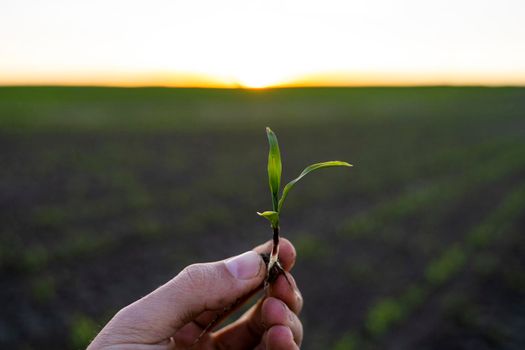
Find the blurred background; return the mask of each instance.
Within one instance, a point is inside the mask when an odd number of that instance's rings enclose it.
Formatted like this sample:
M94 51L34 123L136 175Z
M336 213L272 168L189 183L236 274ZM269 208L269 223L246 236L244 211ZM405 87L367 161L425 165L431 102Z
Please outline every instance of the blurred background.
M270 125L280 138L284 182L293 179L307 164L334 159L350 161L352 169L330 169L304 179L288 198L281 220L283 235L293 241L299 254L294 274L306 300L302 315L305 331L303 349L525 349L525 87L525 28L522 22L525 7L521 1L369 1L365 2L261 1L248 2L174 1L125 2L117 0L92 2L7 0L0 11L0 294L0 347L14 349L83 349L115 312L171 278L187 264L221 259L244 251L271 238L271 229L255 212L271 208L266 172L267 142L264 127Z

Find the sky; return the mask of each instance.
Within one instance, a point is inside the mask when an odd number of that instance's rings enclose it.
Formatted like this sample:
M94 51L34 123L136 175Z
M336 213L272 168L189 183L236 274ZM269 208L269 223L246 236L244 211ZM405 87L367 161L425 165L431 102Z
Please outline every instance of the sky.
M255 1L211 0L154 0L144 1L122 0L0 0L0 85L26 84L109 85L136 86L146 85L240 87L339 85L525 85L525 0L368 0L364 1L306 0Z

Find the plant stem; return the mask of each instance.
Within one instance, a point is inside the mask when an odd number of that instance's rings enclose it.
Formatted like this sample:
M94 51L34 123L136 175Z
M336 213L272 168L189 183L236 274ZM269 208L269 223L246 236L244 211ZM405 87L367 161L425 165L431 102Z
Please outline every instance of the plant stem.
M273 245L269 263L268 266L269 270L273 265L274 263L278 261L279 247L279 227L277 226L278 227L273 227Z

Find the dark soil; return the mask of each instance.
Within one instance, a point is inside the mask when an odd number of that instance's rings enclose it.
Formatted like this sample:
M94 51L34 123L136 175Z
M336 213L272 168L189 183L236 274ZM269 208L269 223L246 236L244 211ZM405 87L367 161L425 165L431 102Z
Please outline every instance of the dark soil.
M470 252L463 267L440 285L428 287L426 272L429 265L451 246L464 242L468 233L489 217L525 180L525 94L524 90L437 89L289 90L250 95L241 92L177 91L52 90L35 95L35 90L0 95L0 298L4 301L0 315L0 349L82 349L116 311L173 277L188 264L226 258L271 239L271 229L254 213L268 209L271 203L267 187L265 123L269 123L279 136L284 166L284 182L291 179L309 164L335 158L355 163L352 169L331 169L304 179L291 193L281 215L281 235L293 241L299 254L293 274L304 296L304 349L524 349L525 298L524 215L511 216L509 228L491 244ZM371 335L369 323L373 306L401 295L415 285L427 288L419 304L380 332ZM67 114L88 105L98 117L91 123L88 117ZM165 116L187 114L184 124ZM383 318L393 318L386 310Z

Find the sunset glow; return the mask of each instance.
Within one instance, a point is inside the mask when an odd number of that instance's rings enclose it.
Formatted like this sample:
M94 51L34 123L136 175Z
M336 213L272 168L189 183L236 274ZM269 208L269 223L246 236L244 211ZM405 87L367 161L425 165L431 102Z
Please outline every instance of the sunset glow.
M482 2L470 0L420 2L415 0L396 1L378 0L355 2L328 0L323 2L307 1L213 1L201 0L188 2L161 0L139 3L116 0L84 2L21 0L3 4L0 18L0 85L41 84L140 86L147 85L261 88L271 86L326 86L466 84L480 85L525 85L525 27L522 22L525 4L522 0L504 0L497 2Z
M237 80L240 86L247 88L263 88L278 85L280 79L278 79L266 74L268 72L260 71L254 71L252 72L248 72L238 75Z

